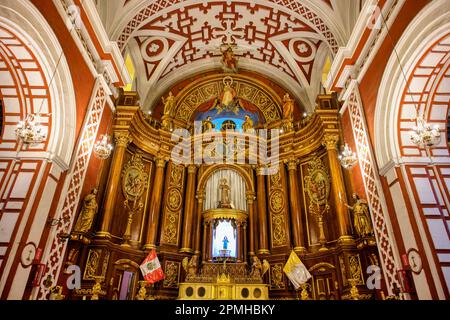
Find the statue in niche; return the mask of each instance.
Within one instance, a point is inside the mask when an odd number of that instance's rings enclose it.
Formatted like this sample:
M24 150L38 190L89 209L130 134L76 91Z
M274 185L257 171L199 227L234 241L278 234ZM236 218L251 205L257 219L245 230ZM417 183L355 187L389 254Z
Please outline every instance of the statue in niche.
M223 244L223 249L226 250L227 250L229 241L227 237L228 236L224 236L224 239L222 240Z
M223 80L224 87L220 95L215 100L211 109L217 110L217 116L223 112L232 112L237 115L238 115L241 104L240 100L237 96L237 92L232 88L233 80L230 76L225 76Z
M242 125L243 131L246 132L252 132L254 130L253 127L253 121L250 117L249 115L245 115L245 120Z
M220 189L220 196L219 207L222 208L232 208L231 202L230 199L230 194L231 190L230 186L229 186L226 178L224 178L220 180L219 191Z
M360 237L367 237L373 235L373 228L371 222L368 204L366 200L362 199L355 193L351 196L354 201L353 206L346 205L353 213L354 217L353 221L356 233Z
M290 97L289 93L286 93L283 98L283 119L287 120L291 120L293 119L294 103L294 99L290 98Z
M167 98L161 97L163 98L161 98L164 105L164 116L169 116L171 111L174 109L175 105L175 95L174 97L171 91L170 91Z
M89 232L92 226L94 218L96 214L98 207L97 201L96 200L96 196L98 191L95 187L84 199L82 209L74 228L74 232L83 233Z
M234 53L232 48L229 44L225 49L221 49L222 56L222 60L223 68L225 72L230 72L237 73L237 60Z

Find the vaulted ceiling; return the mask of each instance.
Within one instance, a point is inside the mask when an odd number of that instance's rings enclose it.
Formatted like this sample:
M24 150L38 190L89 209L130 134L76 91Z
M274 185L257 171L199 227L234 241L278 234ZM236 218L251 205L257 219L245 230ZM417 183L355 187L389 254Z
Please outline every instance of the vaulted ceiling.
M158 0L149 1L139 0L97 0L97 7L111 40L116 40L124 54L129 53L136 69L136 88L140 95L144 108L153 108L161 95L165 93L174 84L194 74L221 68L221 57L220 46L225 43L235 45L235 54L239 57L238 68L256 72L276 82L291 92L307 110L313 110L315 98L320 89L323 69L327 58L333 59L339 47L345 45L349 37L362 5L363 0L243 0L236 1Z

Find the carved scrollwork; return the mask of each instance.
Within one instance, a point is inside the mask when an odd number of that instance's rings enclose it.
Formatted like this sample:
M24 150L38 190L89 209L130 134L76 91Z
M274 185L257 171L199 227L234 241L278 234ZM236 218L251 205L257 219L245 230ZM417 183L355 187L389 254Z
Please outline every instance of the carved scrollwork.
M148 175L145 171L145 166L142 160L142 153L136 152L124 167L122 174L122 187L123 193L126 199L131 201L141 197L144 191L148 177Z

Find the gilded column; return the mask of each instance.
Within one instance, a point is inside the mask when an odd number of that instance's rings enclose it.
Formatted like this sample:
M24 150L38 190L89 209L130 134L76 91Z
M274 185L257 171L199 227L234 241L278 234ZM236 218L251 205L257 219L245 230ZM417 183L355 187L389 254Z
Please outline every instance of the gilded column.
M207 241L209 237L209 225L210 223L205 221L203 224L203 240L202 251L203 249L202 256L202 261L206 262L210 257L209 254L208 250Z
M192 253L193 251L192 241L193 227L194 208L195 200L195 184L197 167L194 165L188 165L188 174L186 192L184 214L184 219L182 233L182 244L180 252L185 252Z
M297 162L295 159L291 159L288 161L289 183L289 195L291 214L291 220L293 232L294 251L295 251L301 254L306 253L306 250L304 242L304 232L303 223L301 218L300 199L298 188L297 169Z
M351 236L349 218L347 208L344 206L347 202L344 181L338 157L338 153L337 144L339 140L339 135L326 135L323 139L322 144L326 147L329 161L331 178L333 195L336 203L336 211L339 234L340 236L339 241L353 241Z
M257 201L258 213L259 235L259 247L258 254L270 254L269 249L268 243L267 220L266 202L265 179L265 168L260 166L257 170Z
M110 232L111 222L114 211L115 206L116 196L120 188L121 181L120 180L122 167L126 149L128 145L132 140L128 132L117 132L114 134L115 142L115 149L114 154L112 160L109 178L107 186L105 193L105 199L104 212L101 224L100 231L95 234L99 237L110 237Z
M197 211L196 216L194 220L194 224L193 227L195 228L194 235L194 245L195 255L200 256L201 233L202 220L203 202L204 196L201 194L197 194L196 199L197 197Z
M165 160L161 158L157 158L155 161L156 166L155 175L149 210L148 226L146 242L143 249L151 249L156 247L156 243L157 233L159 223L161 203L162 197L163 181L165 164Z
M256 225L254 209L254 203L255 197L254 192L247 192L246 196L248 209L249 213L249 241L250 245L249 246L249 250L248 254L251 256L255 256L255 231Z
M243 260L243 244L245 240L243 238L243 229L242 222L238 221L237 224L237 256L238 262L242 262Z

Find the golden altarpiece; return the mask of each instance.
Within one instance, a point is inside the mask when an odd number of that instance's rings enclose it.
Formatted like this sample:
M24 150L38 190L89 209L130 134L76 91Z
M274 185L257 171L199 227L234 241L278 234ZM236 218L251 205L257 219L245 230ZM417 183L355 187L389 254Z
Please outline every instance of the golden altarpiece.
M368 265L379 265L378 253L369 221L365 221L364 230L354 224L356 212L348 173L341 169L338 157L339 147L342 143L337 98L333 95L318 95L315 113L301 119L291 119L283 108L290 96L277 93L269 86L245 74L217 74L203 77L190 83L176 94L166 94L162 119L158 120L143 113L139 107L136 93L124 92L118 100L113 128L115 147L112 157L105 164L98 188L95 220L82 229L79 222L71 232L66 266L77 263L82 269L82 288L73 291L69 298L134 299L298 299L301 293L296 291L284 273L283 268L292 249L298 254L312 276L301 295L313 299L351 299L356 288L360 299L375 298L365 285L368 275L365 271ZM221 139L224 129L236 129L222 139L220 145L225 148L228 142L245 141L233 150L232 157L244 157L244 162L228 161L209 163L196 159L190 163L177 163L173 157L174 148L189 149L193 160L195 154L217 156L208 145L213 139ZM164 280L149 286L144 285L139 266L151 248L156 248L165 276ZM256 121L243 114L241 124L225 118L228 111L236 115L242 106L259 116ZM246 136L260 129L281 129L278 135L257 136L255 142ZM263 140L268 147L266 152L271 164L261 161L261 154L253 146ZM172 138L177 132L184 132L184 140ZM194 122L201 118L201 131L196 130ZM221 122L214 123L214 114L222 116ZM249 158L258 160L250 164Z

